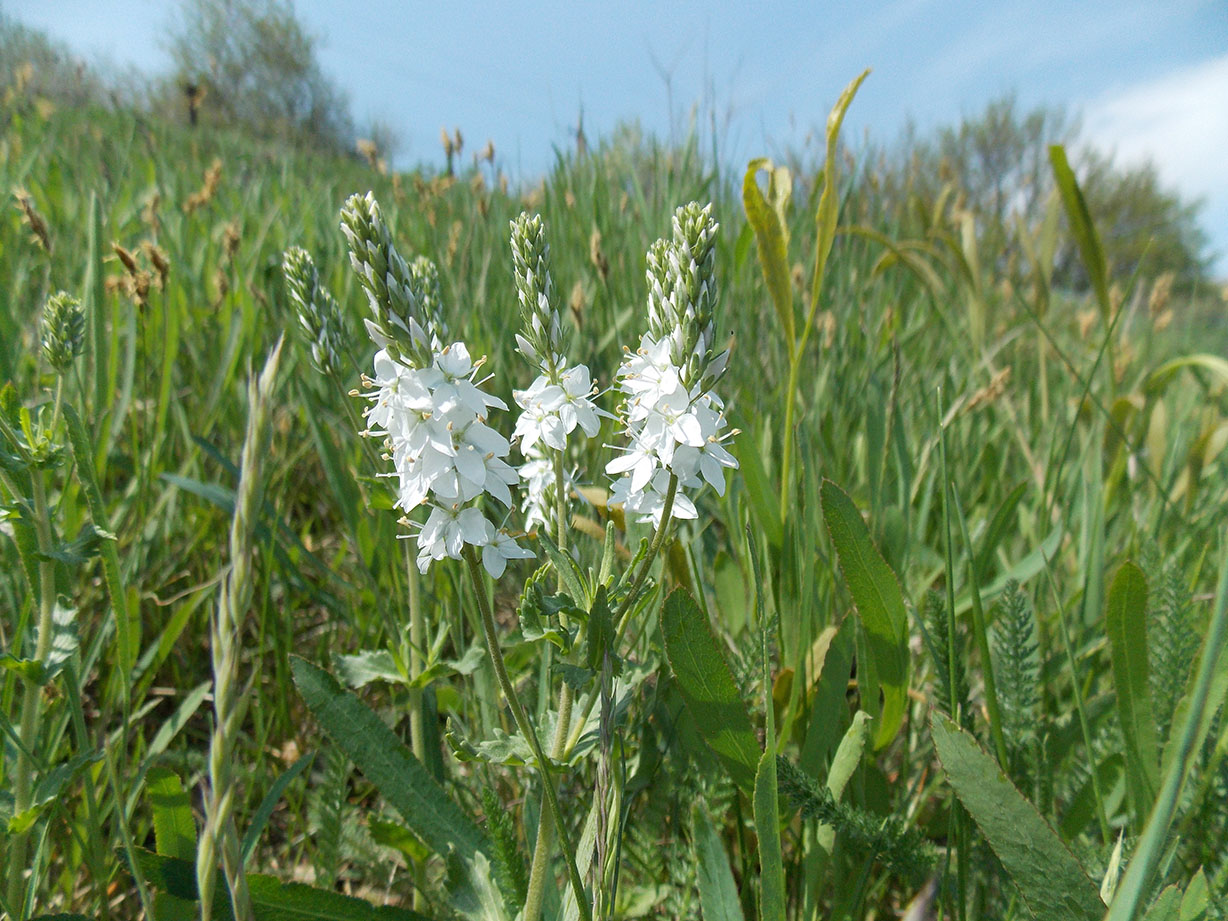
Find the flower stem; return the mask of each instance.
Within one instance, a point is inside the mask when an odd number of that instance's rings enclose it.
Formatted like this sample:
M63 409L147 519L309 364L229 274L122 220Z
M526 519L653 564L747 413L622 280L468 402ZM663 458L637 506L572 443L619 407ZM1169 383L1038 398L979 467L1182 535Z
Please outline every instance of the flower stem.
M554 823L544 802L540 815L522 921L537 921L540 915L550 851L553 841ZM567 529L566 524L567 508L563 451L556 451L553 458L555 489L556 542L561 552L566 552ZM574 696L571 686L564 682L560 691L557 722L551 744L550 757L555 761L562 757L570 730ZM563 588L561 574L559 580L559 591Z
M39 561L40 602L35 654L35 662L44 663L50 650L55 599L55 565L49 554L54 550L43 472L35 469L31 474L36 535L40 552L44 558ZM20 815L30 809L33 793L33 762L30 753L37 751L42 715L42 686L30 680L24 687L20 727L21 741L14 778L13 815ZM22 916L24 902L24 879L29 829L14 835L6 858L9 864L8 885L8 901L17 918Z
M643 561L629 592L613 618L619 625L618 636L620 640L626 627L623 618L627 616L640 590L650 568L662 545L669 526L678 485L678 479L676 474L671 473L665 499L661 521L650 545L648 553Z
M676 475L671 474L660 524L655 534L628 596L619 607L613 619L617 624L616 634L613 646L616 650L620 646L630 622L630 613L635 599L650 567L663 543L672 519L672 509L676 495L678 482ZM594 694L590 696L584 707L584 711L558 757L563 758L567 757L578 742L581 729L586 723L598 697Z
M410 678L415 681L421 674L424 667L423 649L426 643L426 630L421 607L421 577L414 563L411 555L407 553L408 600L410 619ZM423 706L423 688L415 685L409 694L411 750L420 763L426 765L426 745ZM415 885L412 906L415 910L424 907L425 864L419 860L415 865Z
M591 911L577 867L560 806L550 773L549 763L521 704L508 674L499 643L495 622L482 580L480 565L471 546L465 546L463 552L479 608L487 648L495 673L517 726L531 748L538 764L550 814L557 829L570 880L582 921L592 921Z

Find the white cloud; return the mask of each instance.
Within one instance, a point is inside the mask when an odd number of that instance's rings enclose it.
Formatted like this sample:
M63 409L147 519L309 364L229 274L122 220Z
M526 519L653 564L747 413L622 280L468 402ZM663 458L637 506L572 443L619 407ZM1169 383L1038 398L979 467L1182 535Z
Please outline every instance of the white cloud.
M1217 266L1220 275L1228 274L1228 133L1228 53L1104 95L1086 105L1084 122L1086 139L1097 147L1115 152L1119 162L1130 164L1151 160L1163 179L1188 197L1205 199L1203 222L1219 255Z

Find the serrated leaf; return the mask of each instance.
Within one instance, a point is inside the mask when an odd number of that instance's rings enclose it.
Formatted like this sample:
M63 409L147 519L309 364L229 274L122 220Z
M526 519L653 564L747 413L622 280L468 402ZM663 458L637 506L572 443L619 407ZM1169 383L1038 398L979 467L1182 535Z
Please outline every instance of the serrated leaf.
M1011 877L1034 915L1047 921L1100 921L1105 909L1096 886L1065 843L1003 773L995 760L980 748L976 741L947 717L935 711L930 716L930 727L937 754L950 784Z
M115 535L107 531L101 530L88 522L80 528L77 536L70 541L63 542L47 552L37 554L38 558L45 561L59 562L69 566L78 566L87 562L101 552L104 541L115 541Z
M758 765L753 796L755 822L758 841L760 864L760 921L785 921L786 892L779 823L779 809L775 753L770 750L763 754Z
M341 681L351 689L358 689L376 681L380 681L397 685L407 685L407 678L398 667L394 658L389 650L364 650L354 654L339 655L334 657L334 666Z
M489 842L479 828L447 795L410 751L374 713L353 694L343 690L327 672L298 657L291 657L291 666L295 683L312 713L329 736L434 853L445 856L452 850L469 860L477 851L489 851Z
M157 854L190 861L195 859L197 839L190 798L185 791L177 774L167 767L156 765L150 769L146 777L146 789L152 807Z
M284 883L268 875L248 874L247 879L253 911L257 921L429 921L417 912L391 906L377 906L358 898L297 883ZM181 899L198 902L195 863L186 860L159 855L138 846L132 851L148 884ZM214 899L214 921L233 921L229 895L223 879L219 873L219 896Z
M821 489L821 503L826 524L836 550L840 568L866 634L868 659L865 671L869 693L862 693L862 703L877 720L873 737L875 749L881 749L893 739L903 720L906 705L909 658L908 647L907 614L903 594L896 576L877 549L859 512L849 497L831 481L824 479ZM882 691L881 707L874 691L876 686Z
M748 712L706 617L684 589L676 589L666 600L662 620L666 655L678 683L679 689L701 735L738 786L749 794L753 791L760 758L760 751Z

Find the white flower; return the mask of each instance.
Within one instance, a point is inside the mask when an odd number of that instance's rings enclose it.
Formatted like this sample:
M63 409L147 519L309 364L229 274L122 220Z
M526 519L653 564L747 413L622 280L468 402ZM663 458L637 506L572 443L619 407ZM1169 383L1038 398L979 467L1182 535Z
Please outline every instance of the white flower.
M511 559L528 559L534 556L532 552L519 546L508 532L500 529L490 541L483 546L482 553L483 565L494 579L500 578L504 573L507 561Z
M593 390L590 372L583 364L570 368L564 368L558 374L558 383L552 383L546 374L539 375L526 390L513 392L516 402L524 411L518 420L513 437L520 442L522 453L539 442L554 450L563 451L566 447L566 438L579 426L589 438L596 435L600 427L598 416L602 414L590 399Z
M419 534L417 564L420 571L425 573L431 562L445 558L460 559L464 544L484 546L494 539L494 528L478 509L473 507L464 508L453 506L435 506Z
M623 477L614 484L609 500L611 504L623 504L626 513L637 516L639 522L652 522L657 529L661 526L669 484L670 472L661 468L651 479L644 489L632 490L630 478ZM679 488L675 494L671 514L671 519L694 519L698 517L696 506Z

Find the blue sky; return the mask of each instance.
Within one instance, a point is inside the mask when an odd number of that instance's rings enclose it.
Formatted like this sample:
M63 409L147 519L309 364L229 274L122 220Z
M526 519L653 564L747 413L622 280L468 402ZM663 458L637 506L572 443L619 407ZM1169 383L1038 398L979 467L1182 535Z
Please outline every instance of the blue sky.
M458 125L471 152L493 140L501 164L514 176L531 177L548 167L555 147L568 145L581 110L590 140L631 119L663 137L684 122L693 104L716 116L722 160L733 163L802 146L819 131L827 111L842 87L866 66L873 69L845 121L848 137L892 141L910 119L922 129L978 112L991 99L1013 90L1022 105L1059 104L1082 116L1085 140L1131 161L1153 158L1168 184L1207 203L1202 219L1218 252L1217 273L1228 278L1228 8L1224 0L1042 0L1003 2L951 0L731 4L715 2L414 3L374 0L360 3L297 0L297 13L319 39L321 64L350 94L359 123L379 118L394 127L403 140L402 161L440 161L439 129ZM5 0L4 11L65 40L83 55L156 71L168 67L159 39L177 6L153 0Z

